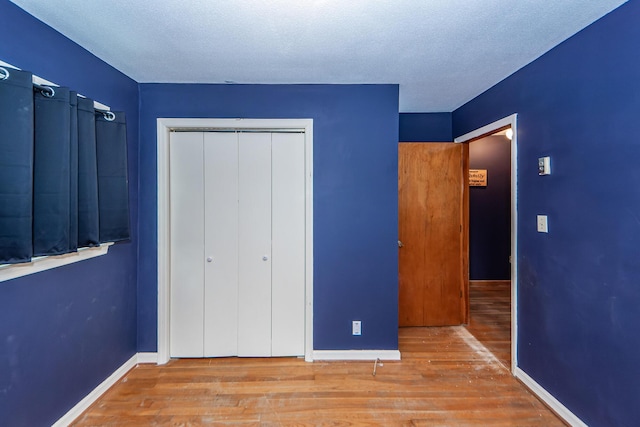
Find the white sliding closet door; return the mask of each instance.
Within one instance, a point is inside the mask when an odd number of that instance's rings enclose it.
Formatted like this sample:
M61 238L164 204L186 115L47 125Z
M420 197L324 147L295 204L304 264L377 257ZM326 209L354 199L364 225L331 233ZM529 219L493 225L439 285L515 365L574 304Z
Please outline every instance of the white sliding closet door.
M202 159L203 145L203 134L199 132L171 133L170 146L170 159L171 177L170 182L171 212L171 237L170 241L171 259L171 272L170 353L172 357L203 357L203 350L204 282L204 206L203 163Z
M305 182L304 133L272 133L272 293L272 356L304 355L305 322Z
M271 133L239 133L239 165L239 309L238 332L238 356L271 356L271 350L271 231Z
M304 355L305 327L305 138L303 133L239 132L173 132L170 139L171 259L171 338L170 353L172 357L203 357L240 356L252 357Z
M238 354L238 175L238 153L237 134L232 132L204 132L204 196L204 217L205 259L204 304L204 357L234 356Z

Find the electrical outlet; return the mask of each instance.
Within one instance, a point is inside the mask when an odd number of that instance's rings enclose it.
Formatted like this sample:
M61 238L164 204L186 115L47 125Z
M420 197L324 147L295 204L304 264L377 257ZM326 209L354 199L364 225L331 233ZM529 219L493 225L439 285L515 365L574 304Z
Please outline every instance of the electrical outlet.
M360 336L361 334L361 321L357 320L353 320L355 321L352 321L352 335L356 336Z

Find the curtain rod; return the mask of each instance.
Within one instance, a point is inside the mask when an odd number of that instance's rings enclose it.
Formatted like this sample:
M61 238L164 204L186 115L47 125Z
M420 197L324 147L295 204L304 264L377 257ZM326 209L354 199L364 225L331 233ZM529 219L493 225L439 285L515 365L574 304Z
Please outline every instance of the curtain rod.
M55 88L60 86L33 74L32 81L34 89L41 92L46 97L51 97L55 96ZM94 107L95 111L102 114L106 121L113 121L116 117L114 113L110 111L110 107L94 100ZM1 60L0 61L0 80L5 80L9 78L10 74L10 69L20 70L21 69ZM84 95L78 94L81 97L86 98Z

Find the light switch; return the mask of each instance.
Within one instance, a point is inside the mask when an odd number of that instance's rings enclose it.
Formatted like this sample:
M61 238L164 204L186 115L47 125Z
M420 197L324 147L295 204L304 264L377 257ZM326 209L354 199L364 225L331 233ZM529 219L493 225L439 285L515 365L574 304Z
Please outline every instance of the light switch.
M550 175L551 173L550 158L551 157L547 156L546 157L542 157L538 159L538 167L539 175L543 176L544 175Z
M547 215L537 215L537 231L541 233L548 233L548 220Z

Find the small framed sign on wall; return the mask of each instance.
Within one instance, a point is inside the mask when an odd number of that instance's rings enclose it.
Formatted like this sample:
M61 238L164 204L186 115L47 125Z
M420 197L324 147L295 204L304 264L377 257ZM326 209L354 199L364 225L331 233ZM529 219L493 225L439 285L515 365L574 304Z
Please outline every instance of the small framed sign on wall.
M474 187L487 187L487 169L469 169L469 186Z

